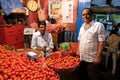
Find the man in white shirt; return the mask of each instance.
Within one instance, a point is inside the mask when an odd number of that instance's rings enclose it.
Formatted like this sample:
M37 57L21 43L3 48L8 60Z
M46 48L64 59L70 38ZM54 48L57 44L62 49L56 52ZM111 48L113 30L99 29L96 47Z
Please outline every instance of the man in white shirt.
M99 22L94 22L96 21L92 20L93 13L91 9L90 8L86 8L82 10L82 18L84 22L82 26L81 27L80 32L78 38L78 48L77 55L81 56L80 57L80 62L81 60L80 68L82 69L79 69L83 72L80 74L82 74L84 78L83 80L97 80L98 70L99 66L98 64L100 63L102 51L103 51L105 38L105 29L103 24ZM85 72L85 76L84 74ZM86 78L88 79L85 79Z
M53 51L54 46L52 38L52 35L48 32L46 30L46 22L44 21L40 21L38 24L38 31L33 34L31 42L31 48L34 49L46 52L47 50L49 53ZM46 55L48 55L47 53Z

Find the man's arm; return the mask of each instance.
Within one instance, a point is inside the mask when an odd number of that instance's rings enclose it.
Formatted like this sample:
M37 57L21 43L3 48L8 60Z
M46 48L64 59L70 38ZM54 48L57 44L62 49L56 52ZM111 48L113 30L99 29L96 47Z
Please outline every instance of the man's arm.
M101 57L103 50L105 42L104 41L100 41L98 44L98 50L95 58L94 61L95 64L100 63Z
M54 45L51 33L49 33L49 48L52 49L54 48Z
M36 42L37 44L36 40L37 42L36 37L33 33L31 43L31 47L32 49L36 49L37 47L37 45Z
M78 40L78 48L76 54L78 56L80 56L80 48L79 50L80 44L80 40Z

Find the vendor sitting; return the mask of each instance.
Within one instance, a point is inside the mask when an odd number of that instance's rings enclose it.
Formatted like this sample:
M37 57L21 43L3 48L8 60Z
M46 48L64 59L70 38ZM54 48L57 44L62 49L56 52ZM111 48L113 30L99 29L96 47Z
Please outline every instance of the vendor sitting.
M31 42L31 48L37 50L44 51L45 52L45 56L49 55L47 54L53 51L54 46L52 38L52 35L48 32L46 30L46 22L44 21L40 21L38 24L38 31L33 34Z

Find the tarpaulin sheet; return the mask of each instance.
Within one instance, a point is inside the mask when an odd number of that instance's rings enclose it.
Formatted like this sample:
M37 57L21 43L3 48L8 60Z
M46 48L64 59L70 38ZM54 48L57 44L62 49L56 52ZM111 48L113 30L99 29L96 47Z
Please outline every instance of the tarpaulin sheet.
M20 0L0 0L0 1L2 8L2 9L6 15L9 15L11 13L12 9L17 8L25 9L23 5L21 4Z

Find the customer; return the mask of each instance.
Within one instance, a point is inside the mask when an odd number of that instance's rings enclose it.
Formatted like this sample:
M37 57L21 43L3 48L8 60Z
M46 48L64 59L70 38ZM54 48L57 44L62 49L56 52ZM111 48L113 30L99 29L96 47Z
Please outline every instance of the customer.
M117 27L115 28L113 30L111 30L110 35L108 37L106 41L106 43L108 45L108 50L107 50L108 51L108 56L107 57L109 57L109 59L112 59L113 67L112 67L112 73L114 75L116 71L116 60L117 60L116 54L119 49L120 46L120 35L117 33L119 30ZM106 66L107 66L108 62L107 63ZM113 56L111 57L111 56ZM107 58L108 59L108 58Z
M106 42L107 42L108 47L108 51L113 52L114 52L118 49L120 41L120 35L117 33L119 29L117 28L113 28L115 29L111 30L110 35L108 37Z
M82 76L82 80L97 80L98 73L99 69L99 66L101 59L102 52L104 47L105 35L105 29L103 24L99 22L94 22L96 21L92 20L93 13L91 9L89 8L84 8L82 11L82 18L84 22L81 27L78 38L78 48L77 55L81 56L80 57L81 64L80 65L80 74L81 72L80 76Z
M46 22L44 21L40 21L38 24L38 31L33 34L31 42L31 48L34 49L38 50L43 51L46 53L47 50L49 53L53 51L54 46L52 38L52 35L48 32L46 30ZM46 54L44 55L49 55L47 54Z

